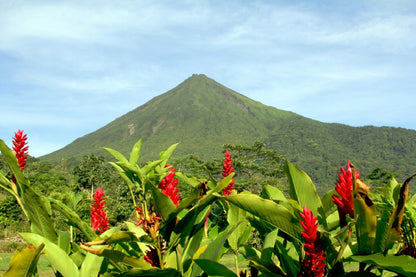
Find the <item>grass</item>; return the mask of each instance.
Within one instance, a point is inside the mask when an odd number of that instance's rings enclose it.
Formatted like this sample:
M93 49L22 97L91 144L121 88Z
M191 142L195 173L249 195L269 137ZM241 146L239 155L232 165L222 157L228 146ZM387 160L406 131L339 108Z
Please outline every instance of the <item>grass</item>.
M38 265L39 277L50 277L55 276L55 274L45 256L42 255L39 260ZM0 275L2 275L8 270L13 253L0 253Z

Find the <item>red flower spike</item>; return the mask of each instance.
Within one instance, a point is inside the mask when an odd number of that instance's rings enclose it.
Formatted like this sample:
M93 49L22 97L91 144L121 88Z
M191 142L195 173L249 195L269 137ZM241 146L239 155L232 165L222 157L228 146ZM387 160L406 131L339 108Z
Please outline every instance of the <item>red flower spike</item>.
M175 205L176 206L180 203L180 198L179 189L175 187L178 185L178 179L174 179L175 175L175 169L172 167L168 170L169 174L165 176L166 177L162 179L159 184L159 187L165 195L169 196L169 197Z
M304 248L307 258L301 261L301 271L298 276L316 277L320 277L324 275L326 266L324 252L322 249L320 238L320 234L317 230L318 228L317 217L314 217L312 212L306 207L304 207L302 212L299 213L302 218L304 220L300 222L304 230L302 233L305 241L304 244Z
M229 151L227 150L224 154L225 156L223 164L223 170L222 174L224 178L228 176L230 174L234 172L234 169L232 165L232 159ZM223 192L224 196L226 196L230 195L232 191L235 187L235 181L233 178L231 182L225 189L224 187Z
M27 135L22 133L24 131L19 129L15 134L13 138L13 149L15 153L18 160L18 164L22 170L24 169L28 158L28 150L29 146L27 144Z
M147 250L145 254L144 259L154 267L161 268L160 265L161 265L157 249L155 247L148 245L149 250ZM165 244L166 245L165 241L162 240L160 244L161 248L161 258L162 256L162 259L165 252L166 248Z
M333 202L337 205L339 213L341 227L344 227L346 224L346 217L347 213L352 219L354 216L353 204L352 189L352 184L353 180L352 175L352 170L350 166L350 161L348 161L345 171L344 168L340 168L341 172L342 173L338 173L338 179L335 185L336 185L335 190L340 195L332 195ZM359 170L356 173L356 178L359 179Z
M104 193L103 189L100 188L95 192L94 196L94 200L92 203L91 210L90 208L91 214L91 222L94 232L98 232L100 234L109 229L109 224L108 226L109 221L106 214L105 207L105 202Z

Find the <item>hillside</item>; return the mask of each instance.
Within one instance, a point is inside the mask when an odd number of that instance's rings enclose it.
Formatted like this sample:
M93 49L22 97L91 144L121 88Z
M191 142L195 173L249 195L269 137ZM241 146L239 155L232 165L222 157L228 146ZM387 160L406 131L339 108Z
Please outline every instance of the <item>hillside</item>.
M340 124L324 123L301 116L294 113L277 109L257 102L227 88L202 74L195 74L176 87L118 118L96 131L77 139L62 149L41 157L46 160L59 161L63 158L77 160L87 153L105 154L101 147L113 148L127 155L137 139L143 138L142 160L157 159L158 153L176 142L180 143L175 152L176 157L191 154L207 159L221 156L222 144L251 144L256 140L264 141L267 148L275 149L308 173L320 187L332 187L340 166L345 166L348 159L352 160L364 176L379 166L391 171L400 173L403 178L416 171L416 131L399 128L366 126L362 127L352 127Z

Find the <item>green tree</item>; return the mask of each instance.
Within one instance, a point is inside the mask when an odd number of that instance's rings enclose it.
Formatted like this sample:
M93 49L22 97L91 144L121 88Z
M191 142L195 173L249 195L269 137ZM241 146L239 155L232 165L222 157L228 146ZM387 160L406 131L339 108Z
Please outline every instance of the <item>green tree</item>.
M105 187L109 182L113 171L109 165L105 162L105 157L101 155L97 156L93 154L91 154L83 157L79 164L72 170L72 172L76 179L75 191L90 190L92 196L94 189L101 187Z
M278 154L277 151L270 149L266 149L264 142L257 141L252 145L247 145L229 144L223 145L224 151L229 150L233 160L233 164L236 176L236 188L241 191L242 189L248 190L256 194L260 194L263 186L267 184L282 188L282 184L285 183L283 169L285 158L284 156Z

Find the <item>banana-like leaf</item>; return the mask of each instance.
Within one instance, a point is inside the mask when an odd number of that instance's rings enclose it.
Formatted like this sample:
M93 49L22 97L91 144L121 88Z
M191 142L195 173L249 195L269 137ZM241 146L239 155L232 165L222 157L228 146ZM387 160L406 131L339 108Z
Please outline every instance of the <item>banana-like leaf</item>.
M129 266L141 269L151 269L152 267L150 264L143 259L128 255L120 251L106 248L95 248L83 245L80 245L82 249L91 253L105 258L112 262L117 263L122 263L128 266Z
M308 175L303 171L291 163L285 160L284 170L288 178L290 186L289 189L289 193L292 199L296 200L299 204L301 208L306 207L311 210L313 214L318 216L318 220L320 225L327 226L326 219L321 200L312 181Z
M168 220L169 216L176 208L174 204L171 199L158 188L154 185L149 183L146 183L146 189L150 191L153 195L153 199L156 210L163 220Z
M54 221L51 215L51 211L49 203L46 199L38 194L31 188L29 180L25 178L24 174L18 165L15 153L5 144L3 140L0 140L0 149L14 176L15 176L17 183L16 191L21 201L22 207L28 218L29 219L32 232L42 235L55 243L57 242L57 234L55 230L55 226Z
M299 221L293 214L292 212L282 205L278 204L271 200L264 199L256 195L252 194L239 194L237 195L231 195L223 198L235 205L268 222L299 241L302 241L302 237L301 233L303 230Z
M379 254L365 255L361 256L355 255L350 257L348 260L374 265L380 268L401 274L401 276L412 276L412 277L416 276L416 259L406 255L395 256L391 255L385 255L378 253Z
M193 261L209 276L216 276L233 277L237 277L237 275L227 267L224 265L215 261L214 261L207 259L197 259Z
M247 220L246 221L247 216L247 212L232 204L230 204L227 216L227 220L230 226L233 226L239 224L235 231L230 234L228 238L228 241L231 248L237 251L239 247L247 241L251 234L251 226Z
M56 199L50 198L48 198L53 208L59 211L68 221L71 225L78 228L86 237L89 241L90 241L94 240L97 236L94 232L90 225L85 222L79 217L77 213L60 201Z
M173 152L176 148L178 144L178 143L171 145L167 150L160 153L160 160L162 160L161 166L164 167L171 156Z
M372 252L375 241L377 229L377 212L376 207L371 198L369 194L369 186L365 184L360 180L356 178L355 172L355 168L353 164L351 164L352 173L353 181L353 198L354 216L357 221L356 225L356 229L358 245L358 252L361 254L368 254Z
M130 163L129 162L124 156L124 155L117 151L113 149L104 147L102 148L105 150L120 162L126 163Z
M136 142L131 151L130 154L129 160L130 164L134 165L138 163L140 156L142 141L142 139L140 139L140 140Z
M45 246L43 251L47 254L46 257L53 268L64 276L67 277L76 277L80 276L79 271L76 265L70 257L57 245L46 238L40 235L33 233L20 233L21 237L30 243L38 247L42 244L46 245Z
M390 218L388 226L388 230L385 247L385 252L390 248L391 248L395 241L398 241L401 237L402 233L401 228L402 223L406 204L408 199L409 191L409 183L416 175L413 175L408 178L404 182L400 189L396 206L393 213Z
M104 258L93 254L91 253L87 253L82 263L82 265L79 272L79 276L82 277L94 277L99 276L100 269ZM99 247L108 247L106 246L96 246Z
M150 268L152 269L147 270L137 269L135 268L124 274L122 275L125 276L148 276L155 277L159 276L168 277L179 277L181 276L180 272L179 272L175 269L170 268L164 269Z
M4 277L18 277L35 276L37 269L37 264L42 251L45 245L42 243L37 248L32 245L30 245L25 248L20 252L14 254L10 263L10 266L3 276Z
M266 199L270 199L276 201L287 201L287 199L284 195L282 191L275 187L270 185L265 185L263 188L262 193L262 197Z

